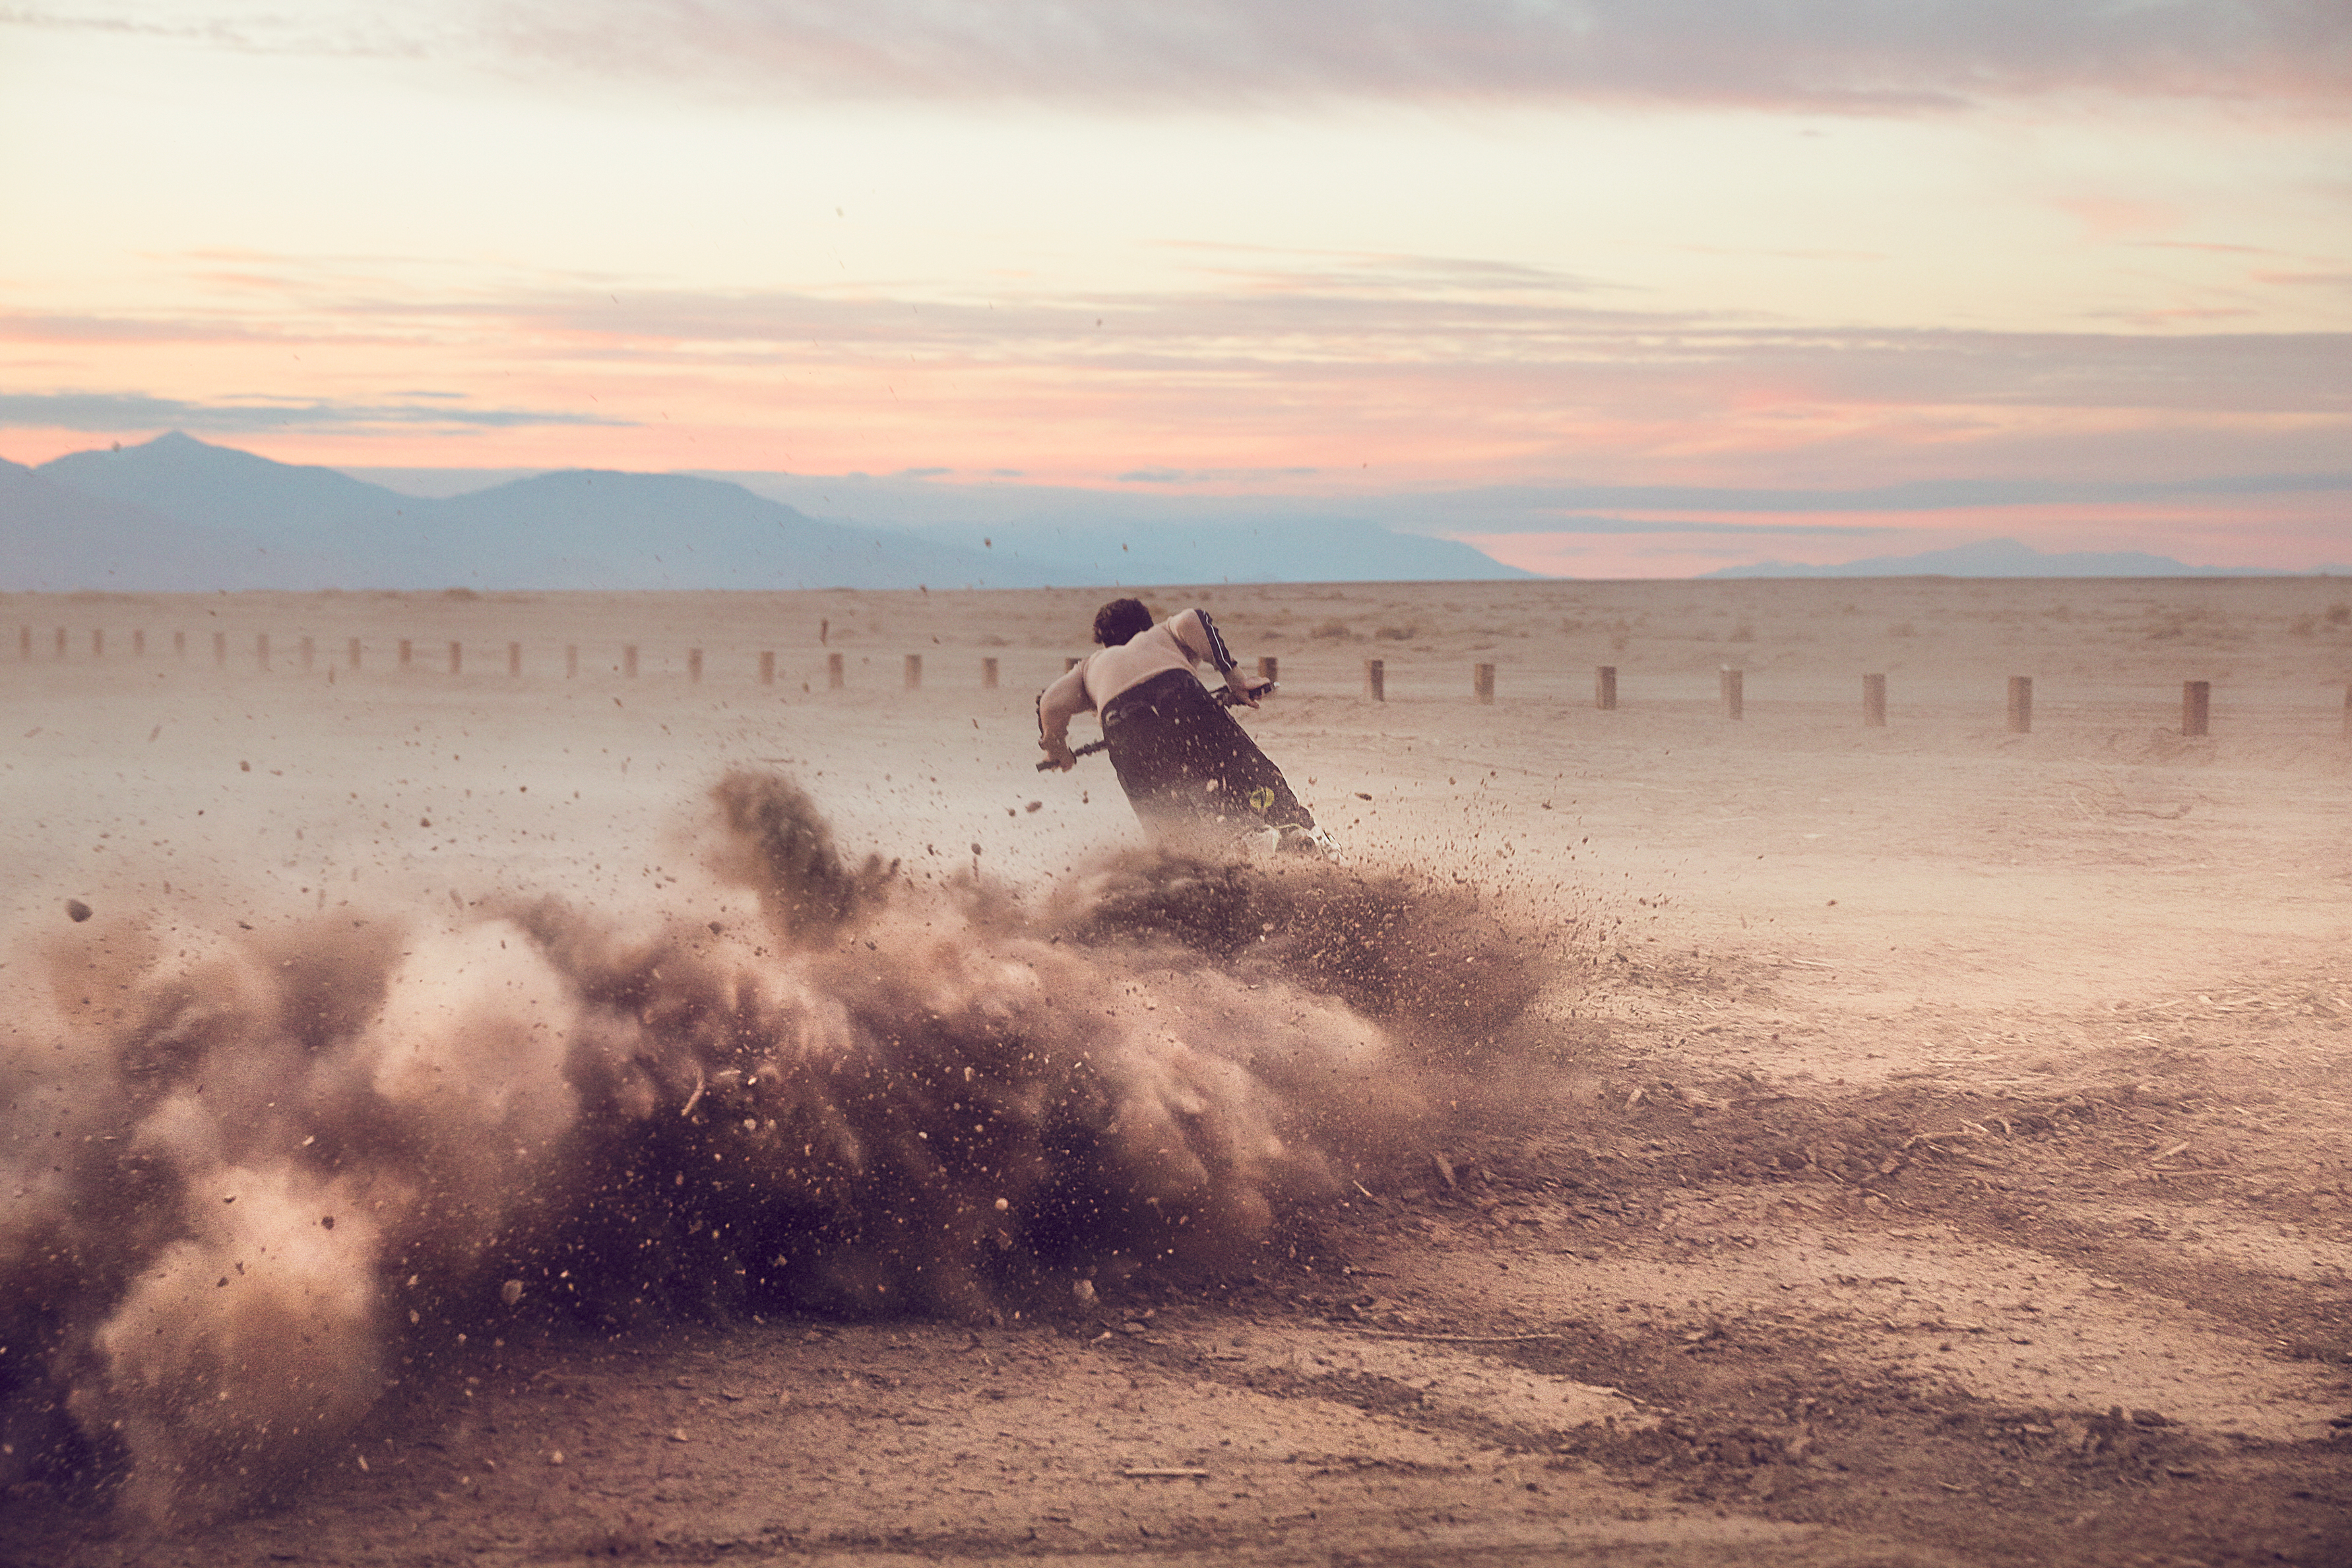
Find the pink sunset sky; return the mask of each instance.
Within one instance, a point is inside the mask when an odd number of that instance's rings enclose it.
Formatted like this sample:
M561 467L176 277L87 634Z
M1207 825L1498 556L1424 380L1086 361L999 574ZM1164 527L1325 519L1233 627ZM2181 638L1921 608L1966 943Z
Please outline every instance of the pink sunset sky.
M1393 525L1467 539L1511 564L1567 575L1680 576L1759 559L1831 562L2011 536L2048 550L2143 549L2201 564L2300 569L2352 559L2352 10L2340 0L1796 0L1770 6L1718 0L1102 0L1083 6L994 0L437 0L268 11L219 0L38 0L0 14L0 454L20 464L175 428L281 460L363 468L610 468L921 476L935 485L1363 499Z

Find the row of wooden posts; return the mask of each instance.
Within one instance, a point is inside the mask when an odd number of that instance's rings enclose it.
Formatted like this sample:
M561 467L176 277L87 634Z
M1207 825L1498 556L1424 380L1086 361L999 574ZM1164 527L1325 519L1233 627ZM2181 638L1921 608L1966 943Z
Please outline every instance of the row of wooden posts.
M2181 733L2187 737L2204 737L2210 733L2210 682L2195 680L2183 683ZM2031 733L2032 718L2033 677L2019 675L2008 679L2006 727L2011 733ZM1883 674L1864 674L1863 680L1863 724L1867 727L1884 727L1887 722L1887 676ZM1744 671L1725 666L1719 670L1719 702L1724 717L1733 720L1744 718ZM1617 666L1596 666L1594 707L1606 711L1618 708ZM1473 691L1476 702L1490 704L1494 697L1495 664L1483 663L1474 665ZM1365 661L1366 689L1374 700L1383 700L1384 674L1382 660ZM2347 685L2345 701L2344 733L2352 737L2352 685Z
M2210 683L2194 679L2183 683L2181 734L2198 737L2210 734ZM2032 729L2033 678L2021 675L2008 678L2007 729L2022 734ZM1887 721L1887 677L1883 674L1866 674L1863 677L1863 725L1884 727ZM1744 716L1744 671L1727 667L1719 670L1719 700L1724 717L1737 721ZM1605 711L1618 708L1617 666L1601 664L1595 670L1594 707ZM1496 666L1490 662L1473 664L1472 696L1480 704L1494 703ZM1364 689L1370 700L1385 702L1385 660L1364 661ZM845 689L847 681L844 653L827 653L827 689ZM907 690L919 689L922 682L923 654L904 654L903 681ZM999 686L999 659L993 655L982 657L982 687L993 690ZM254 646L257 664L264 672L272 668L272 644L268 633L258 633ZM313 637L299 638L298 657L303 671L314 669L318 652ZM624 644L620 669L625 678L638 676L638 645ZM511 641L506 644L507 674L520 676L524 645ZM775 653L763 650L759 655L759 677L762 685L774 684ZM462 674L464 652L460 640L447 641L447 673ZM228 633L217 632L211 634L215 664L225 667L228 660ZM397 642L397 667L409 670L415 662L415 641L402 638ZM351 637L346 645L346 665L354 672L362 667L362 639ZM703 674L703 649L688 650L688 679L698 682ZM578 644L565 647L566 678L577 678L581 661ZM23 661L34 658L34 630L20 626L19 651ZM1278 679L1278 657L1260 657L1258 675L1268 682ZM60 626L54 632L55 658L68 657L68 632ZM104 657L105 632L95 628L89 635L91 657ZM132 657L146 655L146 632L131 632ZM2347 685L2344 730L2352 737L2352 685ZM173 632L174 656L186 657L186 632ZM1072 656L1065 661L1065 671L1080 662Z
M253 647L258 667L266 673L273 668L273 643L268 633L257 633ZM308 673L316 667L319 651L314 637L300 637L297 654L301 668ZM828 685L835 690L845 686L845 656L840 653L828 653ZM446 673L463 674L465 644L457 639L446 642ZM621 670L625 677L635 678L639 674L639 647L635 643L622 647ZM416 640L397 639L397 667L407 671L416 664ZM509 641L506 645L506 668L511 677L522 674L523 643ZM362 639L352 636L346 643L345 667L355 672L362 667ZM228 633L211 633L215 665L226 667L229 659ZM690 647L688 653L688 676L698 683L703 674L704 651ZM758 657L761 683L774 684L775 653L763 650ZM921 655L909 654L906 659L906 682L910 689L920 685ZM19 647L21 660L31 661L35 655L33 629L20 626ZM576 678L580 672L580 650L577 644L565 645L566 678ZM990 656L982 660L983 685L993 689L998 684L998 660ZM89 634L91 658L105 657L105 632L95 629ZM55 657L61 660L68 655L68 632L64 627L55 631ZM138 630L131 634L133 658L146 656L146 633ZM188 650L185 632L173 632L173 655L184 658Z
M2193 679L2183 683L2181 735L2199 737L2210 734L2210 682ZM2006 727L2011 733L2030 733L2032 725L2033 677L2019 675L2008 678ZM1887 726L1887 677L1885 674L1865 674L1863 677L1863 725L1869 728ZM1736 721L1744 717L1744 671L1727 667L1719 669L1719 699L1723 716ZM1617 708L1616 667L1605 665L1596 667L1595 706L1605 711ZM1492 664L1479 664L1474 686L1480 702L1492 701ZM2345 703L2345 733L2352 737L2352 685L2347 685ZM1368 682L1378 691L1377 661L1368 661Z

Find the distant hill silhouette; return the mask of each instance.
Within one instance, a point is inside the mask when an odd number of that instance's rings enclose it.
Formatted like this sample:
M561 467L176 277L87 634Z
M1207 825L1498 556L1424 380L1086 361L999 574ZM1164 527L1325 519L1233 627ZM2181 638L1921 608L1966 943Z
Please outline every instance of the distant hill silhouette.
M1270 515L1256 518L1189 519L1088 527L1053 521L929 526L916 530L924 538L986 549L996 571L1046 585L1247 581L1526 580L1538 575L1504 565L1458 541L1393 532L1375 524L1309 517Z
M677 476L571 469L520 480L436 503L435 525L450 541L468 540L469 585L499 588L585 589L601 587L782 589L833 587L908 588L928 584L956 586L984 580L993 565L981 552L882 531L823 523L730 483Z
M202 528L231 532L252 529L256 521L299 511L321 540L339 540L381 526L404 510L408 499L383 487L353 479L328 467L287 465L173 432L126 449L74 453L40 465L41 476L84 495L151 507Z
M259 543L249 537L218 533L198 538L175 521L138 504L80 493L55 483L38 471L0 459L0 588L38 591L96 589L143 591L205 586L249 586L239 573Z
M1940 576L1992 578L2101 578L2289 575L2257 568L2194 567L2169 558L2137 551L2044 553L2014 539L2002 538L1901 557L1875 558L1832 565L1768 562L1723 569L1702 575L1708 579L1880 577L1892 576ZM2345 568L2321 568L2321 571L2339 571Z
M1043 529L989 544L948 529L915 531L822 521L725 479L584 470L544 474L446 498L418 498L323 467L287 465L173 433L132 447L71 454L33 469L0 465L0 589L186 591L222 589L736 589L1077 586L1118 582L1440 578L1527 576L1460 544L1393 533L1373 525L1227 526L1122 540Z
M173 433L131 448L70 454L30 472L37 484L0 505L0 564L24 553L44 587L439 589L909 587L928 581L963 582L984 562L975 554L904 536L827 525L730 484L680 476L573 471L540 476L445 500L415 498L323 467L286 465ZM76 564L79 517L98 507L114 522L107 561ZM8 584L32 587L35 580L11 574Z
M423 548L409 498L321 467L285 465L172 432L133 447L68 454L33 471L62 491L128 509L150 520L134 574L169 580L136 584L145 588L210 589L446 586L429 576L407 581L404 575ZM20 519L13 511L0 511L0 537L12 537Z

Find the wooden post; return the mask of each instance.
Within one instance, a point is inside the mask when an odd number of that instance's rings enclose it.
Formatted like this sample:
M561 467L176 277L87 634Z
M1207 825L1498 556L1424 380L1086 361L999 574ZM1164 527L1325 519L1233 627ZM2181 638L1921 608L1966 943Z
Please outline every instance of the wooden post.
M1719 670L1719 693L1723 715L1727 719L1738 720L1744 718L1744 671L1722 666Z
M299 647L302 668L307 673L313 669L315 654L314 638L306 636L301 639Z
M357 672L362 666L362 642L358 637L351 637L347 643L347 668Z
M213 635L213 645L216 667L226 668L226 633L216 631Z
M2028 676L2011 676L2008 681L2007 727L2011 733L2030 733L2032 727L2032 678Z
M174 656L184 660L185 654L185 631L175 631L173 634Z
M623 672L625 678L636 678L638 672L638 647L634 644L625 645L623 652Z
M145 653L145 637L143 629L133 631L132 650L134 658L143 658Z
M844 655L839 653L832 653L827 655L827 689L838 690L844 688L845 683L845 662Z
M510 642L508 645L508 673L510 677L520 677L522 667L522 645L518 642Z
M904 687L910 691L919 689L921 685L922 666L922 655L910 653L904 656Z
M1609 665L1596 666L1594 705L1597 710L1612 711L1617 708L1617 667Z
M1886 723L1886 676L1883 674L1866 674L1864 677L1864 722L1865 727L1883 727Z
M32 633L29 625L21 625L20 630L19 646L21 661L29 662L32 658Z
M2184 737L2203 737L2209 735L2210 682L2203 681L2184 682L2181 732Z
M67 629L60 627L56 629L54 638L54 655L56 659L62 660L68 656L68 633Z
M1000 670L998 657L989 656L982 660L982 684L983 689L993 690L1000 688Z
M448 673L455 676L462 674L462 646L459 641L453 640L448 643Z
M271 667L269 639L268 633L259 633L257 637L256 652L258 669L267 673Z
M413 647L411 639L399 639L397 660L398 667L403 670L408 670L413 664Z
M1366 692L1370 700L1377 702L1384 702L1384 661L1380 659L1367 659L1364 664Z
M1258 674L1265 682L1271 684L1278 680L1278 658L1273 655L1261 655L1257 661Z
M762 685L772 685L774 680L775 656L773 651L761 651L759 661L760 679Z
M565 651L566 662L566 679L576 679L579 672L579 650L577 644L568 644Z
M698 683L702 679L703 652L700 648L690 648L688 656L689 681Z
M93 629L91 632L91 654L94 659L103 658L104 637L102 629Z
M1490 663L1474 664L1474 696L1478 703L1491 705L1494 699L1495 683L1495 665Z

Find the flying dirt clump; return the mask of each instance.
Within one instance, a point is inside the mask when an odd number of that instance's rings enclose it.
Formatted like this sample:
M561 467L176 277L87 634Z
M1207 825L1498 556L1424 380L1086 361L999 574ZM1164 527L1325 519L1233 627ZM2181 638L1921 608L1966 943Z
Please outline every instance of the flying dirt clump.
M455 915L425 906L365 922L313 917L257 931L111 916L22 939L0 979L0 1485L38 1479L104 1489L153 1518L199 1518L284 1485L325 1458L384 1394L477 1333L557 1321L603 1327L762 1306L974 1318L1069 1299L1073 1281L1229 1257L1263 1237L1284 1204L1333 1191L1354 1161L1378 1156L1424 1114L1412 1068L1433 1054L1488 1049L1540 981L1541 966L1444 904L1416 913L1412 883L1326 873L1301 880L1171 861L1123 860L1031 913L1014 891L979 881L919 887L879 859L847 867L809 797L778 775L734 772L709 792L708 860L723 882L634 922L551 898ZM1446 979L1469 956L1491 965L1476 986Z
M1472 1065L1508 1045L1512 1028L1563 970L1566 935L1498 912L1472 884L1388 871L1360 871L1307 859L1237 863L1195 862L1136 852L1111 859L1055 896L1040 919L1080 942L1187 948L1248 979L1278 977L1335 998L1388 1027L1420 1065Z
M805 942L835 930L879 902L897 866L872 856L855 873L845 866L835 848L829 828L808 796L797 785L772 774L738 770L727 774L709 792L722 834L709 852L714 869L723 877L755 892L764 915L782 936L796 935Z

